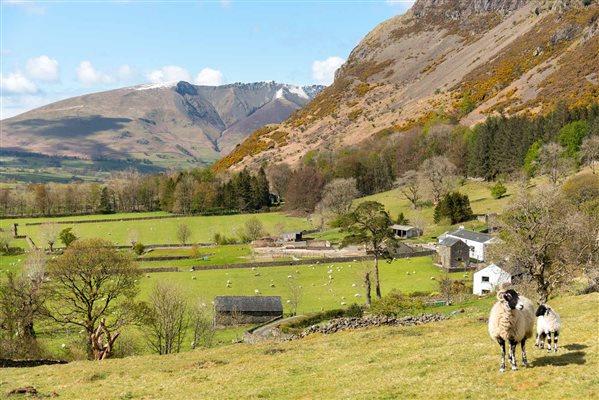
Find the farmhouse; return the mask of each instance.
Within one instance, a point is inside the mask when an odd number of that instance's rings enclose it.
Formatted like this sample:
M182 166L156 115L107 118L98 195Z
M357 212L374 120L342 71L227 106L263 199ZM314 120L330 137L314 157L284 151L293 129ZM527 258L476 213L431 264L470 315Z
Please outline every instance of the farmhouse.
M441 265L444 269L449 270L465 269L469 267L470 259L469 252L470 250L468 245L464 242L456 238L448 237L439 242L438 251L440 258Z
M256 324L263 323L283 315L283 308L282 301L280 296L216 296L214 302L214 321L215 325L220 326L246 324Z
M461 225L459 228L453 231L445 233L439 236L439 240L440 244L445 238L454 238L463 241L469 248L469 258L479 261L485 261L485 247L491 243L494 238L490 235L465 229Z
M395 224L393 226L392 224L392 229L395 236L395 237L405 239L403 238L408 238L417 237L422 235L422 231L418 228L411 226Z
M477 295L483 295L496 290L501 287L502 284L511 282L512 276L507 272L495 264L491 264L473 274L473 293Z

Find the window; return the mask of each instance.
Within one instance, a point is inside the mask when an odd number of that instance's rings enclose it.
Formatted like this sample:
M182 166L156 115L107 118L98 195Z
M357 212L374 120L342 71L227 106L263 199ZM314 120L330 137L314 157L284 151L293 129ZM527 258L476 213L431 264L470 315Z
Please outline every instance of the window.
M473 246L469 246L470 253L471 252L475 252L475 247Z
M482 282L488 282L490 281L488 276L482 276Z
M484 288L481 292L482 294L486 294L490 293L490 291L485 289Z

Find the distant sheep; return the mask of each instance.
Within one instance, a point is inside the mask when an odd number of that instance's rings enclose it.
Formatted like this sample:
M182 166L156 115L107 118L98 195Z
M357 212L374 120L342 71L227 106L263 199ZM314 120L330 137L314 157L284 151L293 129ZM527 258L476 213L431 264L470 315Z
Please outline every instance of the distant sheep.
M546 304L541 304L536 311L537 321L537 335L535 345L537 347L544 348L545 337L547 337L547 351L551 353L551 335L553 332L554 338L554 352L558 352L558 338L561 327L561 321L559 315L550 307Z
M505 343L509 342L510 347L509 352L509 358L513 371L517 370L515 351L517 344L520 343L522 351L522 363L526 366L528 366L525 347L526 338L531 338L533 334L535 313L533 304L528 298L519 295L512 289L499 291L497 295L498 302L495 303L491 311L489 319L489 331L491 338L497 341L501 350L501 361L500 372L505 371Z

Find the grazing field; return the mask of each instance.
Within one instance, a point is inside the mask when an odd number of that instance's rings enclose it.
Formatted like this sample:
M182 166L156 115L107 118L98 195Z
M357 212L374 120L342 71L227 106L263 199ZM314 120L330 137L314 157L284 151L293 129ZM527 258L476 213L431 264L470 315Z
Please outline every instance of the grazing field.
M73 227L73 231L78 237L85 238L98 237L107 239L118 245L128 245L129 232L136 231L140 242L147 244L171 244L178 243L176 233L178 224L186 224L191 228L192 234L189 242L212 242L214 234L220 233L230 237L237 237L237 231L243 228L245 222L249 219L255 217L262 222L266 231L273 234L287 230L310 229L311 225L306 219L289 217L281 213L269 213L217 216L201 216L129 221L117 221L121 218L144 216L165 215L165 213L145 213L143 214L117 214L109 216L105 222L78 224L63 224L61 228ZM40 247L42 243L39 225L33 226L19 225L19 234L30 236ZM35 219L35 222L49 222L61 220L71 221L82 219L98 219L98 215L82 217ZM34 221L31 219L24 219L20 220L1 220L2 227L7 227L12 223L16 222L20 224Z
M171 272L146 274L141 282L141 299L146 298L157 281L166 281L176 283L187 293L189 299L203 299L209 303L217 295L254 295L257 289L261 295L280 295L283 299L285 312L289 312L290 308L286 301L289 296L289 281L295 278L302 287L302 297L298 309L298 313L303 313L344 307L353 303L364 304L364 290L362 286L364 272L372 267L372 260L354 263L318 264L309 265L213 270L175 273ZM381 283L383 295L394 289L406 292L423 291L432 292L437 291L439 278L444 274L440 269L432 264L431 256L407 259L401 259L390 263L380 262ZM463 277L464 273L452 273L454 279ZM231 287L227 288L228 279Z
M168 356L141 356L97 362L81 361L64 365L2 370L2 395L15 388L33 384L42 394L56 393L63 399L111 398L144 399L184 399L195 398L218 399L261 398L275 399L336 398L385 399L411 398L416 399L480 399L484 398L555 399L594 399L599 391L599 344L597 337L599 295L595 294L553 299L552 304L560 313L564 329L560 339L561 352L548 354L529 345L528 354L531 366L515 372L499 373L499 349L488 336L486 323L479 319L488 315L492 299L484 299L465 307L465 312L447 321L416 327L386 327L324 335L315 334L301 340L284 343L268 342L256 345L241 344Z

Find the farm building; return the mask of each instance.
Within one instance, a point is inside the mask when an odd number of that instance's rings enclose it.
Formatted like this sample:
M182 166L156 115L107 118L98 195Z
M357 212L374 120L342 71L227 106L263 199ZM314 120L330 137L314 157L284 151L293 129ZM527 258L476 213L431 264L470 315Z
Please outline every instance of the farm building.
M292 232L288 232L281 234L281 240L287 242L298 242L303 241L303 231L294 231Z
M407 238L417 237L422 235L422 231L418 228L411 226L395 224L392 227L393 232L396 237L404 239Z
M283 308L282 301L280 296L216 296L214 302L214 321L215 325L220 326L246 324L256 324L263 323L283 315Z
M491 235L483 233L467 230L462 226L453 231L447 232L439 236L439 242L441 243L444 239L449 238L459 239L469 247L469 258L479 261L485 261L485 247L491 243L494 239Z
M469 255L470 250L468 245L459 239L449 237L442 240L439 244L438 249L441 265L444 269L449 270L464 269L469 267L470 256Z
M511 282L512 276L507 272L495 264L491 264L473 274L473 293L477 295L483 295L492 292L501 287L502 284Z

